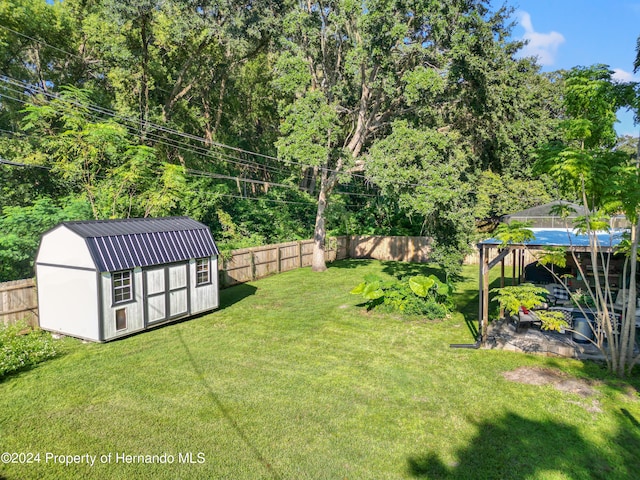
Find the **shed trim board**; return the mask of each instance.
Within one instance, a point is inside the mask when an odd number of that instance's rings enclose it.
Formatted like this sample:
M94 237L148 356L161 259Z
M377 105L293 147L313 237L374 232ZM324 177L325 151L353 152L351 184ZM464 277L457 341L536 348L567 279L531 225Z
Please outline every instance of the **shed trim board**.
M533 239L520 243L512 243L503 247L500 240L493 238L486 239L478 243L478 247L480 255L479 274L479 290L478 339L482 343L485 339L488 326L489 284L489 271L498 264L503 264L506 256L511 252L514 256L514 282L520 280L524 271L523 256L525 248L565 247L568 251L581 252L590 251L589 235L580 233L564 228L530 228L534 235ZM599 252L608 253L613 252L616 246L622 241L625 230L615 230L608 232L596 232ZM490 259L491 250L497 250L497 254L494 258ZM504 286L504 273L500 282Z
M99 272L96 268L82 267L73 266L57 264L41 262L39 262L38 265L45 266L47 266L59 268L64 268L76 270L79 270L95 272Z
M153 218L71 222L63 222L43 235L36 260L40 309L40 325L43 329L100 342L118 338L198 313L213 310L219 306L217 264L219 251L207 226L186 217ZM208 258L210 283L197 286L196 259ZM95 280L87 282L86 273L90 273ZM84 278L83 284L74 286L78 278ZM114 285L114 274L120 283ZM124 271L131 274L118 275Z

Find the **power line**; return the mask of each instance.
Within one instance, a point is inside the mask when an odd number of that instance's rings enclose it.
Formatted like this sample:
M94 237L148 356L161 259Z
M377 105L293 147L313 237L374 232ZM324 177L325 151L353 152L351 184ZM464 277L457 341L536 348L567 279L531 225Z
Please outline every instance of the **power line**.
M97 106L90 103L84 104L59 97L60 95L49 92L36 85L30 85L25 82L20 81L7 76L0 77L0 81L29 89L53 98L64 101L72 105L85 108L113 118L118 118L135 124L136 128L140 128L139 132L142 132L142 128L137 125L144 125L145 128L150 127L156 130L175 135L202 143L251 155L284 163L300 166L306 168L311 168L314 166L291 160L282 159L277 157L256 152L228 145L218 142L213 142L206 139L206 138L183 132L145 120L141 122L139 119L124 116L112 110ZM324 171L335 173L346 173L343 171L327 168L323 168ZM352 176L366 179L366 175L351 173Z
M142 122L146 127L150 126L166 133L170 133L181 136L206 144L208 143L214 146L272 160L301 166L307 168L314 167L311 165L302 163L252 151L205 139L205 138L181 132L146 120ZM42 44L66 54L84 60L84 59L78 55L51 45L46 42L19 32L0 24L0 28ZM101 108L103 107L93 106L114 118L117 116L139 124L140 120L129 117L125 117L112 110ZM402 185L412 187L426 187L426 185L414 184L403 182L391 182L395 185ZM351 173L350 176L366 179L368 178L364 174ZM39 87L35 87L46 95L52 95L55 99L60 97L45 91ZM333 169L324 168L327 172L338 173L345 173L345 172ZM28 86L26 83L13 79L14 82L19 82L33 90L33 86ZM84 107L91 108L89 105ZM3 80L1 76L0 80Z
M315 202L301 202L273 199L262 197L252 197L219 193L202 190L193 190L194 192L204 194L209 194L221 197L255 201L259 201L284 204L288 204L301 205L316 208ZM52 167L40 165L22 163L10 161L0 157L0 164L18 167L25 167L38 168L47 170L51 170Z
M156 142L163 145L181 149L190 153L197 155L207 156L211 158L223 158L230 163L245 167L250 167L269 170L280 173L285 171L270 165L256 163L243 159L219 152L214 153L202 147L195 146L178 140L172 139L171 141L152 132L146 132L146 135L153 138ZM133 126L121 123L120 125L128 129L132 133L139 134L140 130ZM25 100L12 97L1 92L0 95L6 97L23 104L30 104ZM16 93L26 95L26 93L18 91L9 87L4 88ZM104 119L97 116L95 112L88 114L95 119L100 120ZM60 98L47 92L41 92L54 98ZM68 102L73 105L80 105L76 102ZM0 76L0 82L4 80Z
M219 147L277 161L310 168L313 166L247 150L216 142L211 142L202 137L186 133L150 122L146 121L141 122L137 119L121 115L112 110L96 106L90 103L84 104L64 98L57 94L45 91L40 87L34 86L5 76L0 77L0 81L16 86L23 87L45 95L94 112L100 113L114 119L118 118L132 123L136 126L122 125L129 129L136 129L135 133L142 133L141 124L152 127L157 130L170 134ZM185 150L197 155L211 156L210 152L199 147L188 144L189 148L180 147L174 143L167 143L165 139L151 132L145 132L146 135L152 136L158 143ZM427 187L425 185L403 182L390 182L394 185L402 185L412 187ZM261 168L269 168L265 164L246 161L249 163L239 163L243 166L253 166ZM326 171L339 174L346 172L333 169L322 168ZM367 179L365 175L351 173L352 176ZM182 142L173 139L172 142L177 142L186 145ZM13 99L23 103L29 103L22 100ZM238 161L229 160L230 162L238 164ZM228 158L234 158L238 160L245 160L232 157L227 155ZM194 150L199 148L199 152ZM17 90L9 89L15 92Z
M161 125L146 120L142 121L138 119L122 115L113 110L98 106L89 102L85 104L67 99L62 97L58 94L46 91L39 86L31 85L19 80L14 79L8 76L1 76L0 81L16 86L25 88L68 103L72 105L85 108L110 117L133 123L137 125L142 124L145 128L149 127L162 132L175 135L202 143L247 154L280 162L291 163L298 163L281 159L273 156L251 151L217 142L210 141L203 137L183 132Z
M291 201L282 200L265 198L266 197L245 197L238 195L224 194L220 194L220 196L225 197L246 200L264 201L268 202L286 204L290 204L301 205L309 207L317 208L317 205L314 203L310 203Z
M22 87L35 92L40 93L48 97L66 102L71 105L86 108L92 117L98 119L103 119L97 116L96 112L114 119L120 119L130 124L122 123L120 124L125 127L137 135L142 134L142 128L139 120L120 115L116 112L89 104L87 105L67 99L63 98L59 95L46 91L38 87L14 80L9 77L0 77L0 80L10 85ZM158 143L176 148L181 148L178 144L188 147L182 149L197 155L211 156L213 154L209 150L180 141L173 138L169 144L165 138L158 135L152 131L144 132L144 134L158 142ZM254 162L229 155L218 151L216 154L225 158L231 163L238 164L242 166L265 168L277 172L283 172L283 170L273 166ZM148 123L158 130L181 137L207 143L207 139L157 125ZM6 86L5 88L15 93L27 95L24 91L19 91ZM26 104L29 102L4 95L14 100Z
M214 154L206 150L201 147L193 146L180 142L179 143L186 146L182 147L174 143L167 142L161 137L157 137L157 142L164 145L182 149L194 154L216 158L216 155L225 158L229 158L229 162L239 165L243 167L264 168L273 170L282 173L282 170L275 169L267 165L257 164L249 164L238 161L230 160L238 158L223 154L218 152ZM259 180L236 176L232 176L211 172L206 172L201 170L187 169L192 173L202 176L208 176L214 178L225 179L272 186L277 186L299 190L297 186L283 184L267 180ZM378 197L378 195L352 192L336 191L335 194L354 196L373 197ZM22 100L17 100L26 105L29 102ZM130 129L131 127L125 125L125 128ZM0 96L5 96L1 92ZM187 146L192 148L186 148Z
M246 178L241 177L215 173L192 169L186 169L188 173L190 173L199 176L204 176L213 178L240 181L247 183L259 184L264 185L268 187L273 186L287 188L291 188L299 190L297 186L279 183Z
M137 134L143 132L139 120L123 116L112 110L96 106L90 103L86 105L81 103L62 98L58 95L44 90L38 86L29 85L24 82L7 77L0 77L0 81L16 86L21 86L59 100L65 101L70 104L103 114L115 119L117 118L134 123L135 126L124 125L129 129L134 129ZM264 158L312 169L313 166L251 151L216 142L209 141L205 138L182 132L150 122L144 121L144 125L164 132L200 142L205 144L209 143L220 148L224 148ZM144 132L149 136L154 138L158 143L176 148L180 148L193 154L207 156L214 158L210 152L200 147L175 140L171 140L189 147L181 147L173 143L167 143L165 139L152 132ZM265 164L252 162L225 154L217 153L231 163L238 164L242 166L264 168L280 173L284 171ZM341 194L359 196L377 196L375 195L341 192ZM335 169L323 168L323 170L334 173L346 173ZM365 175L351 173L352 176L366 179ZM404 184L415 187L420 185ZM194 148L200 150L195 152Z
M37 39L28 35L22 33L0 24L0 28L1 28L12 33L31 40L46 46L52 49L56 50L69 56L72 56L79 59L84 60L81 56L77 55L54 46L42 40Z
M0 159L0 164L3 164L11 166L26 167L39 168L49 170L52 168L46 166L31 164L27 164L9 161L5 159L1 158Z

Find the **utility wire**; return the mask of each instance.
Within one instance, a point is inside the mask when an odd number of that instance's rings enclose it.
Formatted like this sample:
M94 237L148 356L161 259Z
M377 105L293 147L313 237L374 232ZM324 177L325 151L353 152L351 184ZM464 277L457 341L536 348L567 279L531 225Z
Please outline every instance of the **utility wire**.
M206 156L213 158L223 157L228 162L244 167L263 169L270 169L278 173L283 173L284 171L262 164L244 163L241 161L236 161L231 159L244 160L217 152L213 153L201 147L193 146L178 141L168 142L162 137L156 136L158 143L163 145L181 149L196 155ZM201 170L189 169L191 173L197 174L200 176L208 176L214 178L226 179L251 183L261 184L269 186L277 186L299 190L297 186L283 184L267 180L259 180L236 176L232 176L211 172L206 172ZM352 192L337 191L333 193L344 195L370 197L378 197L378 195ZM27 104L30 102L15 99L23 104ZM0 92L1 97L6 95ZM125 128L132 128L125 125ZM184 145L184 147L179 146L178 144ZM15 134L15 131L10 133Z
M88 109L110 117L138 125L142 124L146 128L152 128L155 130L175 135L202 143L247 154L280 162L291 163L297 164L297 162L282 159L273 156L251 151L217 142L209 141L203 137L183 132L161 125L148 121L141 121L138 119L122 115L113 110L98 106L89 102L85 104L67 99L62 98L59 94L48 92L38 86L28 84L19 80L14 79L8 76L1 76L0 80L6 83L40 93L55 99L62 100L72 105ZM305 166L310 165L299 164Z
M273 156L251 151L217 142L209 141L205 138L185 133L147 121L144 122L145 127L150 126L166 133L170 133L201 142L205 144L209 143L215 146L267 159L301 166L306 168L310 168L313 166L299 162L283 159ZM49 44L42 40L26 35L0 24L0 28L29 39L71 56L84 60L82 57ZM113 117L127 118L137 124L140 123L139 119L131 119L131 117L125 117L112 110L102 108L94 105L94 107ZM395 185L403 185L413 187L419 187L425 185L414 184L403 182L391 182ZM367 180L367 178L364 174L351 173L350 176L357 177ZM10 79L16 82L20 83L30 89L34 90L34 86L29 86L24 82L18 80ZM56 98L60 97L45 91L39 87L35 87L38 90L47 95L52 95ZM326 172L339 173L345 173L334 169L325 168ZM4 80L0 76L0 80ZM84 107L89 108L89 106Z
M145 128L149 127L162 132L175 135L202 143L238 152L279 162L300 166L306 168L311 168L314 166L291 160L288 160L228 145L218 142L212 142L202 137L180 131L148 121L141 122L139 119L124 116L112 110L103 108L90 103L84 104L66 99L61 98L60 95L46 91L40 87L35 85L31 85L7 76L0 77L0 81L24 88L57 99L65 101L69 104L91 110L113 118L118 118L132 123L142 131L142 128L137 126L142 124ZM346 172L328 168L322 168L328 172L341 174ZM351 173L352 176L366 179L366 175Z
M37 39L28 35L22 33L12 29L4 25L0 24L0 28L1 28L12 33L31 40L46 46L50 48L65 54L65 55L72 56L79 59L84 60L81 56L64 50L54 46L42 40Z
M230 163L237 164L241 166L266 169L283 174L283 169L271 165L254 162L217 151L215 155L209 150L203 147L195 146L179 140L166 138L157 134L152 131L149 131L144 134L163 145L181 149L197 155L207 156L213 158L224 157ZM101 120L105 118L97 116L97 112L115 119L119 117L126 121L135 124L119 123L133 134L140 135L142 131L139 120L124 117L111 111L104 111L98 107L92 107L64 99L57 95L43 90L38 87L29 86L0 77L0 80L11 85L18 86L34 90L49 97L65 101L72 105L88 108L92 117ZM19 94L28 95L23 91L19 91L8 87L4 88L8 90ZM30 102L5 95L7 97L27 105ZM175 131L171 133L183 137L190 135L182 132Z
M218 197L232 198L237 199L268 202L286 204L293 204L316 208L316 204L313 202L300 202L283 200L260 197L255 197L225 194L201 190L193 190L197 193L214 195ZM33 164L28 164L10 161L0 157L0 164L17 167L23 167L38 168L47 170L51 170L53 167ZM358 207L355 204L354 207Z
M0 157L0 164L3 164L11 166L26 167L40 168L43 169L50 170L50 167L39 165L31 164L27 164L9 161Z
M158 143L167 146L177 148L195 155L206 156L214 159L218 159L222 158L226 161L244 167L266 170L270 170L277 173L286 173L285 170L270 165L257 163L220 152L212 152L204 148L185 143L174 139L167 139L152 132L147 132L147 136L151 137ZM125 127L130 133L138 135L141 132L133 126L125 124L119 124ZM7 97L26 105L30 103L28 101L15 98L0 92L0 96ZM88 113L91 117L97 120L105 120L101 117L98 117L95 113ZM5 88L16 93L27 94L5 86Z
M27 84L24 82L5 76L0 76L0 81L16 86L20 86L56 99L64 101L71 105L81 107L107 116L114 119L118 118L133 123L134 127L125 126L128 128L135 128L136 133L142 133L141 122L137 119L121 115L112 110L96 106L90 103L84 104L66 99L57 94L45 91L40 87ZM181 137L223 148L281 162L302 166L306 168L311 168L311 165L305 164L255 152L224 144L217 142L211 142L202 137L182 132L150 122L146 121L143 124L160 131ZM167 143L163 138L150 131L144 134L155 137L159 143L176 148L181 148L174 144ZM202 148L187 144L190 148L185 150L195 154L206 155L207 150L202 150ZM404 185L412 187L419 187L424 185L401 182L391 182L396 185ZM246 166L254 165L260 168L266 168L264 164L254 162L250 162ZM327 168L326 171L340 174L345 172ZM351 173L352 176L366 179L365 175ZM23 103L29 103L24 101L13 98L15 101L19 101ZM193 148L201 149L200 153L195 151L194 152ZM230 159L230 163L239 163ZM183 143L176 140L171 140L174 142ZM16 92L13 88L12 91Z

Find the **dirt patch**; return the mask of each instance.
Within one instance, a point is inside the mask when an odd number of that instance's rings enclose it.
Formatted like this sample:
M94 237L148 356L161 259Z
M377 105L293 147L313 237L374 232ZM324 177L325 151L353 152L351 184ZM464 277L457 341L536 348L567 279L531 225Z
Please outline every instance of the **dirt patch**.
M620 390L621 390L624 395L628 398L636 401L640 399L640 392L633 386L629 384L622 382L612 382L611 386Z
M515 370L503 373L504 378L510 381L526 384L537 385L553 385L557 390L565 392L579 395L585 398L596 395L597 391L592 387L593 383L585 380L574 378L559 370L549 368L537 367L520 367Z

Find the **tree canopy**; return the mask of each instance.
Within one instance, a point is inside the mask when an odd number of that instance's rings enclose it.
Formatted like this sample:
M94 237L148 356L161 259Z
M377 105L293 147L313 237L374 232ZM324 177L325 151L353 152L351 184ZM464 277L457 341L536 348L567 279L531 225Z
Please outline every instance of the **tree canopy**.
M93 218L186 214L204 222L229 246L316 237L316 269L324 268L322 250L327 233L398 233L434 236L435 259L455 269L479 225L493 225L500 215L549 199L545 184L531 169L536 148L564 136L557 127L567 115L563 101L564 75L541 73L535 59L518 57L522 43L510 40L512 7L493 8L489 0L399 1L376 0L307 2L262 0L246 1L109 0L81 1L7 0L0 5L0 204L5 221L30 212L43 202L62 213L67 202L84 202L87 207L75 213Z

